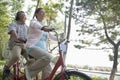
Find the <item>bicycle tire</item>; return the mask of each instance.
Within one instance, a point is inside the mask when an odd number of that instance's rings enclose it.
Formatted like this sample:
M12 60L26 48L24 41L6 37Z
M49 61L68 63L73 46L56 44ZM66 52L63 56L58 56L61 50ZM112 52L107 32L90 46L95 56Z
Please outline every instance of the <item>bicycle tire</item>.
M92 80L89 76L83 73L76 70L68 70L64 72L64 80ZM53 80L63 80L61 78L62 76L60 72L58 75L57 74Z

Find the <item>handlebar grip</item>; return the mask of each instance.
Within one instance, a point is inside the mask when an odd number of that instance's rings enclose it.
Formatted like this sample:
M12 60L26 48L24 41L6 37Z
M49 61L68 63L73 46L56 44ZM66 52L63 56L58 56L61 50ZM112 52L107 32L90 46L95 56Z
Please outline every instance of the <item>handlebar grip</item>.
M55 29L56 28L52 28L48 31L54 31Z

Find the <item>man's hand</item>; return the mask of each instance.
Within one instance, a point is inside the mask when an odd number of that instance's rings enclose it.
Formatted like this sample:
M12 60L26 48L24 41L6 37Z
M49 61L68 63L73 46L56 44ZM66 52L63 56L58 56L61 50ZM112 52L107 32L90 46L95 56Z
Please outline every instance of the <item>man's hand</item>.
M20 37L18 39L19 41L24 42L26 40L24 38Z
M20 36L17 40L21 42L26 43L27 39L25 39L21 37Z

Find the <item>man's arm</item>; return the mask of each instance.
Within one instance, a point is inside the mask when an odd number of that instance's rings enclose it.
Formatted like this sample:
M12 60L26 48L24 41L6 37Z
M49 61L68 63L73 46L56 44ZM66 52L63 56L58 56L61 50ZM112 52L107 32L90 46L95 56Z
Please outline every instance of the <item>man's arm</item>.
M10 35L15 38L16 42L18 40L22 42L25 42L25 39L22 38L17 36L17 35L16 31L13 30L9 32Z
M16 31L12 30L8 33L17 40L18 39Z

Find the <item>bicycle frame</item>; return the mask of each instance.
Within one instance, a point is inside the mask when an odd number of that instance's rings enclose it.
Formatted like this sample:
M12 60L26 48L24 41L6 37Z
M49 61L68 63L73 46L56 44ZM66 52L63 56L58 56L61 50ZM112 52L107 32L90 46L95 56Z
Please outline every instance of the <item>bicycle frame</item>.
M61 43L58 39L58 35L56 31L53 32L56 32L57 36L59 51L58 50L59 54L59 57L53 69L52 70L52 71L48 77L43 80L52 80L53 78L54 77L54 80L61 80L59 79L63 80L67 79L67 80L73 76L76 77L77 80L80 78L80 79L87 80L92 80L90 77L85 74L80 72L77 70L77 71L74 69L66 69L66 67L64 63L62 52L67 50L66 49L66 48L64 44L69 41L65 40L67 41L64 41L61 45ZM17 62L13 67L13 71L14 71L12 75L10 76L12 79L19 80L26 80L25 74L22 72L21 72L20 63L18 60ZM61 65L61 69L60 73L55 76L55 78L54 76L55 74L58 69ZM38 80L38 74L36 74L36 80ZM20 73L22 73L25 75L20 76ZM65 47L60 47L63 46ZM4 79L4 77L2 78ZM5 79L6 80L8 78ZM73 80L73 78L71 79Z
M16 64L13 65L13 74L11 76L13 79L18 80L26 80L25 73L22 72L20 68L20 61L17 61ZM38 80L38 74L37 74L35 79ZM21 77L20 74L23 74Z
M49 76L45 79L43 80L52 80L53 77L58 68L61 66L62 68L61 67L62 80L64 80L64 75L63 75L66 68L63 60L62 51L60 49L60 43L58 39L58 33L55 31L54 31L57 35L58 44L59 50L59 57L52 71Z
M60 66L61 66L61 72L60 72L62 76L62 80L64 80L64 73L66 68L64 64L62 53L62 51L60 49L60 43L58 39L58 33L55 31L54 31L57 35L58 44L59 50L59 57L53 69L52 70L52 71L48 77L43 80L52 80L53 77ZM22 73L20 69L20 62L18 61L13 67L14 72L13 73L12 77L16 80L25 80L25 75L21 76L20 77L20 73ZM36 80L38 80L38 73L36 76ZM23 72L23 74L24 74L24 73Z
M20 67L20 62L18 60L14 66L13 64L13 72L14 70L12 77L16 80L25 80L25 75L21 76L20 77L20 73L23 74L25 73L21 72Z
M19 59L12 67L12 71L10 75L8 76L11 78L13 79L11 80L15 79L13 80L26 80L26 78L24 72L21 71L20 64L21 64ZM6 80L8 78L2 78ZM10 58L5 58L8 59ZM8 77L7 75L6 77ZM9 55L9 54L8 53L8 55ZM4 75L3 74L3 76L4 76Z
M56 63L50 75L45 79L43 80L52 80L53 77L55 73L60 66L62 67L61 72L62 76L62 80L64 80L64 76L63 76L65 69L65 67L62 56L62 52L60 50L59 54L60 54L59 58Z

